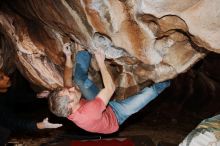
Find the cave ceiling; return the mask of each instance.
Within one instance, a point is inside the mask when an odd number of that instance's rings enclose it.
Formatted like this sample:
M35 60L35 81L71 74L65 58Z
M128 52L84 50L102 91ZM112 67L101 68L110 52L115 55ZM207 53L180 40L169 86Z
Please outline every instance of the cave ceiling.
M48 89L53 89L64 85L62 80L64 63L65 59L62 50L63 45L68 42L76 42L80 44L92 54L97 47L103 48L107 57L106 64L114 80L117 87L116 97L123 98L140 90L142 86L146 85L150 82L158 82L174 78L179 74L186 71L198 61L204 58L209 51L220 53L220 18L220 0L186 0L182 1L170 0L69 0L21 0L5 1L0 2L0 52L4 62L4 67L8 72L12 72L15 67L33 84ZM93 58L92 65L89 73L95 82L101 83L100 76L97 72L97 66ZM78 50L73 50L74 55Z

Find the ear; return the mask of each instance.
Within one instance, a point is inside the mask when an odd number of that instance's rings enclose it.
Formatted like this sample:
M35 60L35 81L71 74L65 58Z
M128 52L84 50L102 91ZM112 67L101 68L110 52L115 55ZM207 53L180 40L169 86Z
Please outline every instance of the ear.
M75 91L75 87L74 86L68 89L68 90L72 92Z
M37 98L47 98L50 93L50 91L46 90L43 91L37 94Z

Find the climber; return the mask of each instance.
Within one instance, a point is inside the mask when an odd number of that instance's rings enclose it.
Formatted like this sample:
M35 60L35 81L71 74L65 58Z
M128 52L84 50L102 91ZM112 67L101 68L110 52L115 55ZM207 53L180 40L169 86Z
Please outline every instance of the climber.
M88 77L88 71L90 63L91 58L91 54L86 51L82 51L81 45L75 44L75 49L79 50L76 56L74 77L74 81L77 85L73 87L72 78L72 70L73 64L71 58L71 48L67 43L63 51L66 57L66 60L64 72L64 88L59 89L55 90L50 93L48 92L49 103L49 107L52 113L60 117L66 117L77 125L81 128L90 132L100 133L107 134L112 133L117 131L119 127L128 117L137 112L154 99L167 87L171 84L169 81L154 84L150 87L145 88L135 95L123 100L119 101L114 100L110 101L111 98L115 91L115 86L111 77L107 69L104 61L105 57L104 53L101 48L94 52L96 60L100 69L104 85L104 88L100 90ZM81 93L85 98L81 98Z

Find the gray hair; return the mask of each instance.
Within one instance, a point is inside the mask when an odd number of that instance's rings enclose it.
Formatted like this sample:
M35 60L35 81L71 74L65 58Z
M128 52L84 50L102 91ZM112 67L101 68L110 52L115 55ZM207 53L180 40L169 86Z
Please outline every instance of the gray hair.
M70 100L67 96L58 96L58 93L63 89L57 89L53 91L49 94L48 98L49 106L50 111L54 114L59 117L65 117L69 116L72 112L72 109L68 107Z

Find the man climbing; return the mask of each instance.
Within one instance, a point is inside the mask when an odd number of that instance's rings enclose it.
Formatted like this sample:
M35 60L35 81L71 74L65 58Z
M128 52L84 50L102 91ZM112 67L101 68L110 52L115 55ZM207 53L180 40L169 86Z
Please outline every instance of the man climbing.
M121 124L125 121L128 117L137 112L144 107L151 101L157 97L164 89L170 85L169 81L154 84L150 87L146 87L135 95L131 96L126 99L118 101L115 100L111 101L110 100L115 91L115 86L113 81L107 69L104 61L105 57L103 50L99 48L94 52L96 60L100 69L101 74L104 85L104 88L100 90L88 77L88 71L90 63L91 58L91 54L86 51L79 51L76 56L75 65L74 80L77 86L73 86L72 81L72 69L73 65L71 59L71 55L70 46L66 45L64 48L64 52L66 59L64 74L64 88L59 89L52 91L49 95L49 107L52 113L60 117L66 117L73 122L78 126L85 130L90 131L88 132L102 133L106 134L116 132ZM79 50L83 50L79 44L75 44L75 49ZM85 98L81 98L81 93Z

